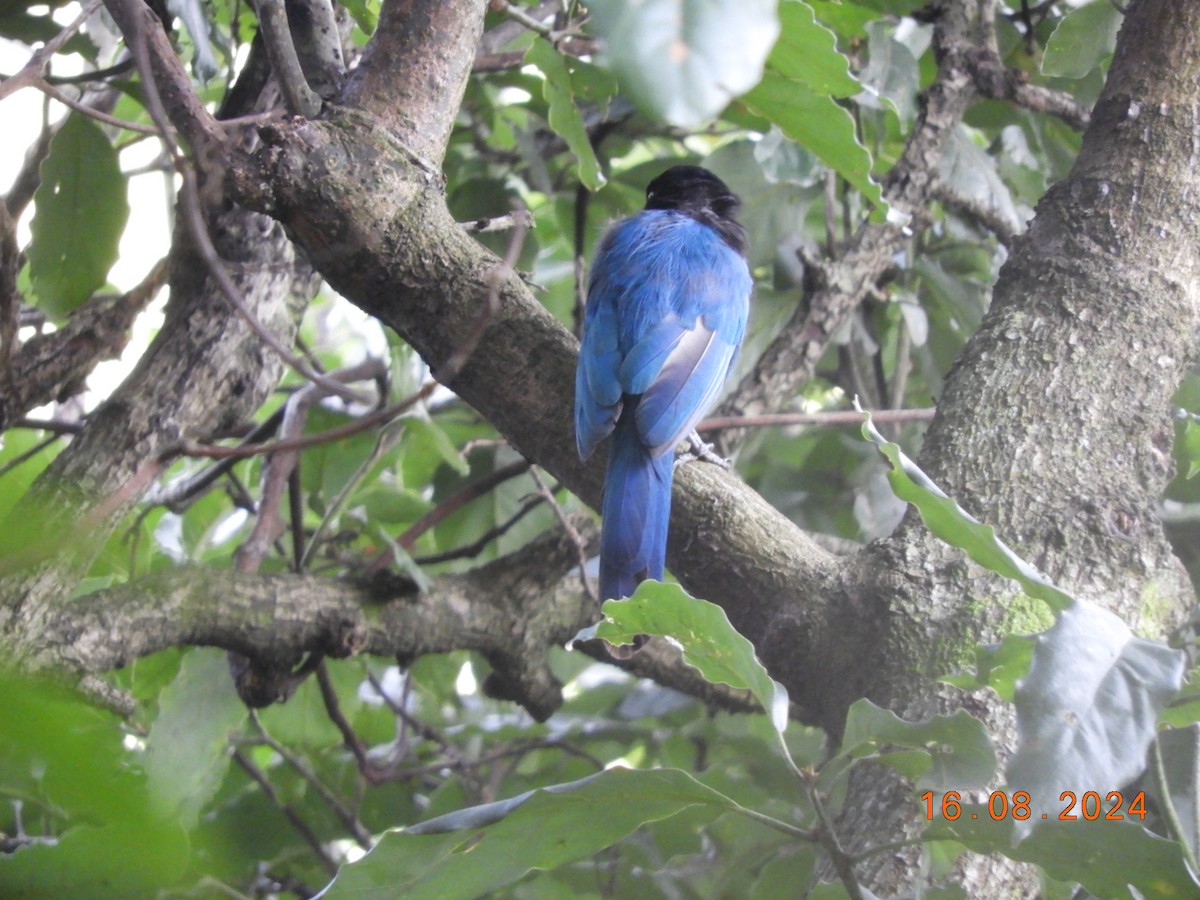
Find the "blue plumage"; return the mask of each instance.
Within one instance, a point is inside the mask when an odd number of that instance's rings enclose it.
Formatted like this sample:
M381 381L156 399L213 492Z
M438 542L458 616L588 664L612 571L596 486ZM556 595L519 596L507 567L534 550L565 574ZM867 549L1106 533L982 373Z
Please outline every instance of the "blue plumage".
M687 437L714 403L727 376L744 333L752 284L745 257L744 233L733 217L739 201L719 179L699 167L677 166L650 182L645 210L615 225L602 239L592 268L576 383L576 434L579 453L585 460L605 437L613 435L602 507L600 587L603 599L628 597L642 579L663 577L675 445Z

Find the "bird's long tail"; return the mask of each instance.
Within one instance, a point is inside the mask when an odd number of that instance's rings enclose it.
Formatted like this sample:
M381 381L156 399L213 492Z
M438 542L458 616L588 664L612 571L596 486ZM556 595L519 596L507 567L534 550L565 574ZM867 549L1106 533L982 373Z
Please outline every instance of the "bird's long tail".
M624 598L632 595L641 580L663 578L670 508L674 453L668 452L654 459L639 436L634 418L636 403L627 402L614 431L603 496L600 562L600 587L602 599Z

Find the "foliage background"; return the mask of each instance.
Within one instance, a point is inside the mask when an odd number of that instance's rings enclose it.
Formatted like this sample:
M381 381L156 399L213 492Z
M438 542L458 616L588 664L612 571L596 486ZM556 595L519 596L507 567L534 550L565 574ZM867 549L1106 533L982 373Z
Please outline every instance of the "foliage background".
M907 228L905 240L812 365L812 377L779 409L794 418L724 435L740 477L798 526L843 552L892 532L903 513L883 458L846 413L854 396L878 415L884 434L915 458L955 357L980 323L1000 267L1046 188L1067 176L1106 73L1122 14L1112 3L982 4L997 60L1022 88L1043 89L1056 106L1022 97L977 96L948 132L920 205L885 200L940 70L933 4L860 2L594 3L494 3L442 166L449 212L466 223L528 209L532 227L481 232L477 238L521 271L545 308L572 331L579 321L579 266L609 222L640 207L646 182L672 161L707 165L742 195L757 288L752 320L736 379L748 374L865 222ZM540 865L535 842L506 845L515 868L463 879L464 852L434 863L427 848L404 860L375 855L337 880L330 896L396 896L396 882L421 863L428 880L405 896L796 896L868 896L850 872L862 860L826 840L857 766L882 759L920 788L934 759L961 759L978 769L978 784L952 766L938 790L983 788L997 759L983 726L944 716L917 733L871 705L855 706L841 734L791 724L781 755L777 728L739 695L705 701L574 651L550 650L547 665L562 687L562 705L537 722L488 677L495 660L465 649L404 659L293 660L303 672L286 703L249 712L230 684L224 652L182 645L117 665L108 682L133 701L118 717L57 688L13 678L0 711L0 884L15 896L311 896L387 830L602 772L680 770L691 775L665 787L603 778L589 807L532 822L550 834L602 846ZM122 294L106 282L126 235L131 152L157 127L112 19L98 13L60 49L47 72L101 72L83 83L40 76L32 87L65 91L118 125L46 105L42 132L6 195L5 238L24 251L12 279L22 303L20 343L106 320L117 335L77 354L85 365L38 398L7 383L0 488L7 575L39 553L39 519L28 492L105 392L83 390L87 367L123 345L128 324L160 289L166 271L145 262L146 283ZM287 528L260 547L257 572L345 576L381 560L419 585L506 559L571 522L588 549L586 506L528 466L489 422L442 388L386 426L307 446L287 487ZM227 463L185 452L154 474L155 488L104 540L71 592L76 599L187 566L226 572L250 555L270 479L260 455ZM943 886L964 846L1032 860L1044 896L1068 896L1080 880L1095 895L1187 896L1195 828L1170 844L1129 823L1104 834L1079 824L1022 857L1003 833L929 832L917 888L925 896L967 896L960 885ZM323 397L294 434L320 436L419 390L430 371L410 346L360 315L323 282L304 312L295 343L310 367L334 373L365 365L354 401ZM170 7L171 37L203 101L215 109L245 72L257 21L250 6L220 1ZM1182 418L1178 476L1162 501L1182 559L1194 567L1195 423ZM262 407L216 431L229 444L280 435L281 411L310 381L290 368ZM0 35L31 48L57 34L78 8L13 3L0 10ZM1011 695L1029 663L957 647L954 671L964 685ZM375 2L338 6L349 55L366 46L380 19ZM1169 771L1186 772L1193 755L1180 743L1164 746ZM629 810L632 827L606 840L597 825ZM763 818L700 801L700 784ZM1006 631L1042 631L1051 617L1040 609ZM664 592L657 603L684 616L692 604ZM734 654L735 636L718 631L716 656ZM1177 802L1194 804L1194 783L1176 780ZM1195 409L1195 383L1181 386L1178 404ZM156 151L148 167L169 174L172 160ZM578 575L567 575L560 590L579 592ZM1186 710L1171 723L1190 734Z

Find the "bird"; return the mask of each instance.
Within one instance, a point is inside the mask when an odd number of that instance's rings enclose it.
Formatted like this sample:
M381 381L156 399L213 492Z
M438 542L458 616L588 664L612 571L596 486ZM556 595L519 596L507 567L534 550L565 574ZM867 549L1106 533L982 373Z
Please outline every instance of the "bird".
M695 426L714 404L729 374L745 332L752 290L746 232L735 218L742 202L719 177L700 166L676 165L649 182L644 210L611 226L599 242L590 275L576 376L575 426L578 454L586 461L602 441L612 436L601 505L600 600L628 598L642 580L663 578L676 446L689 437L699 444ZM647 639L643 636L623 655L630 655Z

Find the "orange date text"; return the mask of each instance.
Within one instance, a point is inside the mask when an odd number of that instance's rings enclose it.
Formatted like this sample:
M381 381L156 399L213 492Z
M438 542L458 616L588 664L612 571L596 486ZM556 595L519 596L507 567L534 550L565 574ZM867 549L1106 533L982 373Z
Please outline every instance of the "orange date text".
M1141 790L1127 799L1121 791L1110 791L1103 795L1096 791L1073 792L1064 790L1059 797L1056 816L1051 812L1036 814L1039 819L1056 819L1060 821L1087 820L1121 821L1127 818L1144 820L1146 816L1145 793ZM1030 795L1024 791L993 791L988 796L985 804L986 816L996 821L1008 819L1024 821L1034 817ZM974 820L983 817L981 812L964 811L960 792L951 790L939 796L932 791L926 792L919 797L924 802L926 819L933 820L940 812L940 817L949 821L956 821L965 815Z

